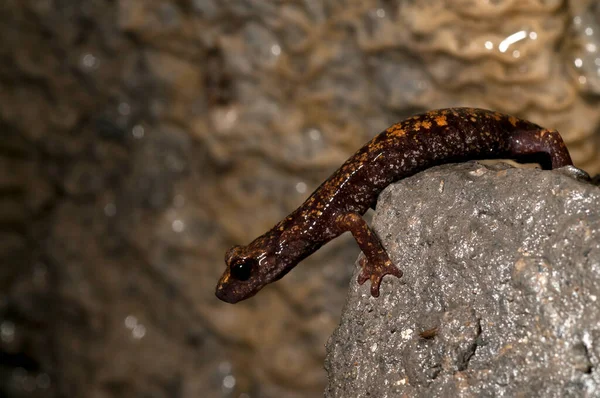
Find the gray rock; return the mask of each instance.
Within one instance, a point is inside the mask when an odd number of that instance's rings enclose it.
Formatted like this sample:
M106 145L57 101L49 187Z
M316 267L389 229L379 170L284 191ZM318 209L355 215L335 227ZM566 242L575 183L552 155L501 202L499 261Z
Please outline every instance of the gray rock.
M569 170L555 172L468 163L437 167L390 186L380 196L373 224L393 260L404 272L402 279L385 276L379 298L370 298L368 283L359 287L353 280L340 325L328 341L326 367L329 379L325 397L494 397L499 396L600 397L600 188L569 176Z

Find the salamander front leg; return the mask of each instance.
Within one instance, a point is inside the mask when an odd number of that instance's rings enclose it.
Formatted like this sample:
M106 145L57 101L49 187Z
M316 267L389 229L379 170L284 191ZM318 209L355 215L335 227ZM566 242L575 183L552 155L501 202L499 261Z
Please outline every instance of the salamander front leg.
M378 238L359 214L353 213L346 213L337 217L336 222L338 229L343 232L350 231L363 252L365 256L359 261L362 269L358 277L357 282L361 285L367 280L371 280L371 294L374 298L379 296L379 289L383 276L390 274L400 278L403 273L393 264Z

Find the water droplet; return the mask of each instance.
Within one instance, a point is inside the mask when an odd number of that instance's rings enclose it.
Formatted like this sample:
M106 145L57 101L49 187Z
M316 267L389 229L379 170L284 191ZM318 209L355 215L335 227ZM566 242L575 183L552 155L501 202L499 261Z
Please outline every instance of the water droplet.
M144 127L140 125L137 125L133 127L132 132L133 137L137 139L140 139L144 137L145 131Z
M134 329L137 324L137 319L136 317L132 315L128 315L125 319L124 324L125 322L125 326L129 329Z
M597 46L593 43L587 43L585 46L586 50L589 52L596 52L597 48Z
M512 53L512 56L515 58L519 58L520 56L520 51L516 50L515 49Z
M493 48L493 43L489 40L485 42L485 48L489 50L492 50Z
M121 102L118 107L118 111L121 115L125 116L129 115L131 111L131 106L127 103L125 102Z
M575 66L578 68L582 67L583 62L581 58L576 58L574 61Z
M385 10L382 8L380 8L375 11L376 16L380 18L384 18L386 14Z
M303 182L298 182L296 185L296 189L298 193L302 194L306 192L307 188L307 184Z
M93 54L89 53L83 56L81 62L82 66L88 69L96 68L98 61L96 57Z
M185 225L183 221L178 219L172 222L172 227L173 231L178 233L183 232L184 228L185 230Z
M321 132L317 129L315 128L311 128L308 132L309 137L314 141L316 141L320 140L322 136Z
M107 217L114 217L116 214L116 206L114 203L110 202L104 206L104 212Z
M13 341L14 339L15 328L15 324L13 322L9 321L4 321L0 326L0 336L2 340L3 341L9 343Z
M534 31L533 31L529 33L529 38L532 40L536 40L538 36L536 32Z
M138 324L133 328L132 333L133 337L138 340L144 337L146 333L146 329L144 325L142 324Z
M276 44L271 47L271 53L275 56L279 56L281 53L281 47L278 45Z
M230 390L234 388L236 384L236 380L234 376L230 375L228 375L223 378L223 387L228 390Z
M587 36L589 36L593 35L594 32L592 28L590 27L586 27L584 31Z
M579 75L578 80L580 84L585 84L587 82L587 78L584 76L580 76Z

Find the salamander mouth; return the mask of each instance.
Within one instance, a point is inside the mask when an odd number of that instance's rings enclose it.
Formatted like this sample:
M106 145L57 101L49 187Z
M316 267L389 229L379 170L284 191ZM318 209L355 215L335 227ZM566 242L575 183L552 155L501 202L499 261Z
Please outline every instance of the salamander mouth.
M251 297L255 295L257 291L251 293L246 295L242 295L232 290L224 289L218 289L218 287L215 293L217 298L225 302L232 304L242 301Z
M217 285L215 293L216 297L223 301L228 303L233 304L251 297L255 295L261 288L254 289L248 284L244 282L237 282L233 283L229 280L225 280L225 275Z
M225 302L232 304L234 304L242 300L243 299L233 294L229 291L225 289L219 289L220 286L218 286L215 293L216 297Z

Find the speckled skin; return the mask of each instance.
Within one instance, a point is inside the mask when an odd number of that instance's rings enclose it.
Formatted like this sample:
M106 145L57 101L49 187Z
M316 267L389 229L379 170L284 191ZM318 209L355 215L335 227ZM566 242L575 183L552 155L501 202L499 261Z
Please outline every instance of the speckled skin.
M281 278L302 260L332 239L347 231L352 233L365 256L361 260L362 270L357 282L371 281L371 294L377 298L382 277L389 274L400 278L403 274L391 261L378 238L361 217L370 207L374 207L379 194L388 184L436 165L478 159L507 158L525 159L534 157L545 168L556 168L572 164L569 154L557 130L548 130L527 121L493 111L471 108L448 108L414 116L390 127L375 137L344 163L333 175L317 188L303 204L269 231L246 246L235 246L228 251L225 259L227 267L216 288L216 296L225 302L234 303L253 296L264 286Z

